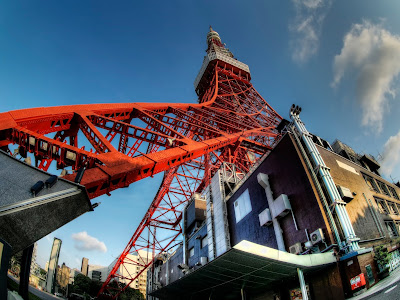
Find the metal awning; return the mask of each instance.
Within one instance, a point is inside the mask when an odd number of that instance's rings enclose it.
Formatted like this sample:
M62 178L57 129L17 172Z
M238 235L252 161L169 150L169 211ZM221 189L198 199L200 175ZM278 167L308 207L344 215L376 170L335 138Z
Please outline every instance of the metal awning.
M336 262L336 258L332 252L316 254L302 255L303 256L288 253L243 240L227 252L205 265L193 271L170 284L150 293L150 295L163 299L190 299L188 296L205 295L217 295L222 293L227 300L230 294L235 295L239 295L242 288L247 291L268 290L276 282L281 280L297 278L299 268L305 273L316 271Z

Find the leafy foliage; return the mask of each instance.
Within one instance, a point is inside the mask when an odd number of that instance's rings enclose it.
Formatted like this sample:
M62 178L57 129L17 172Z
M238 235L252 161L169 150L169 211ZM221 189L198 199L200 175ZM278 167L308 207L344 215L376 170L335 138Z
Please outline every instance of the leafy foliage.
M92 297L96 297L102 285L102 282L92 280L88 277L81 274L77 274L74 280L74 284L70 288L70 293L75 293L83 295L89 295ZM119 300L143 300L145 299L142 293L138 290L128 287L118 297ZM122 283L118 283L114 281L110 283L110 287L115 288L122 287L123 289L126 285Z
M374 251L375 252L374 259L377 263L379 267L380 270L382 270L386 268L386 265L390 262L391 254L389 253L388 252L387 248L381 245L382 246L377 246Z

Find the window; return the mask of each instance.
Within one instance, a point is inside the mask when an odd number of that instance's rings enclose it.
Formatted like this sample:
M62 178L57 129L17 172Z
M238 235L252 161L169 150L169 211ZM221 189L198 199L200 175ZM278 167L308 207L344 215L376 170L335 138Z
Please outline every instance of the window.
M190 250L189 248L189 257L195 256L194 255L194 248L193 246Z
M385 224L389 233L389 236L392 237L397 237L398 235L398 234L397 230L393 221L386 221Z
M386 196L390 196L389 190L388 189L385 183L384 183L380 181L376 180L377 183L379 187L383 194L388 195Z
M370 189L374 190L374 191L379 193L380 192L377 185L376 185L375 181L372 177L365 174L362 174L365 181L370 188Z
M393 198L398 199L396 200L400 200L398 195L396 191L393 187L389 186L388 187L388 188Z
M375 198L375 200L376 202L380 213L385 214L389 214L389 211L387 206L384 200L379 198Z
M201 239L201 248L203 248L208 245L208 239L207 235L205 236Z
M237 223L244 218L247 214L251 212L252 209L248 189L246 189L246 191L242 193L239 197L234 203L234 207L236 222Z
M348 155L350 160L355 163L359 163L358 162L355 156L354 156L350 154Z
M395 226L397 230L397 232L400 232L400 221L395 221Z
M398 215L399 213L399 212L395 203L391 202L388 201L387 203L388 205L390 214Z

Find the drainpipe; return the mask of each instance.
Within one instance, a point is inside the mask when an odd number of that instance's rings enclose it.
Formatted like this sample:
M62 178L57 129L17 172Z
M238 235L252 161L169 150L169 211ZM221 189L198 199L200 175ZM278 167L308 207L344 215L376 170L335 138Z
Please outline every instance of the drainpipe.
M339 193L330 174L329 169L326 165L314 143L310 134L305 127L304 123L300 120L299 115L301 108L293 105L290 111L290 116L297 131L301 134L302 139L315 166L320 176L328 194L332 204L333 204L337 215L342 226L347 243L351 251L360 249L358 242L359 238L356 235L345 207L346 203L342 201Z
M308 300L308 296L306 288L306 286L304 278L303 271L299 268L297 268L298 275L300 283L301 290L302 294L302 299L304 300Z
M268 174L260 173L257 176L258 183L265 189L265 191L268 203L269 208L271 211L271 215L275 215L275 208L273 194L270 187ZM276 238L278 247L278 250L287 252L286 251L284 242L281 228L279 222L276 218L272 218L272 221Z
M186 231L186 208L185 208L182 215L182 235L183 241L182 246L183 260L183 264L187 265L187 248Z
M170 256L167 251L166 269L166 285L170 284L169 283L169 275L170 277L169 272L170 272L169 267L169 261L171 257Z

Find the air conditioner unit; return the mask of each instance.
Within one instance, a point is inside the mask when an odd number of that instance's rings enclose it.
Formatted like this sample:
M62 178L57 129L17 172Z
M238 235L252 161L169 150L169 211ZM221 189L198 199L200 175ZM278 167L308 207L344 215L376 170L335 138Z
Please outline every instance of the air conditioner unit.
M289 247L289 252L292 254L300 254L302 251L302 246L300 242L297 243Z
M203 266L207 264L208 258L209 257L200 257L200 260L194 265L199 266Z
M266 209L262 211L259 215L259 218L260 226L268 226L272 224L272 219L270 211L267 207Z
M312 232L310 236L312 244L314 245L319 243L323 241L324 240L324 236L323 232L321 228L320 228L313 232Z
M285 194L281 194L278 198L274 200L274 206L273 213L274 213L273 217L276 218L280 218L285 216L290 212L291 208L290 202L288 196Z
M352 193L348 188L341 186L337 186L337 188L341 197L343 201L348 202L350 202L354 197Z

